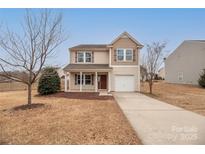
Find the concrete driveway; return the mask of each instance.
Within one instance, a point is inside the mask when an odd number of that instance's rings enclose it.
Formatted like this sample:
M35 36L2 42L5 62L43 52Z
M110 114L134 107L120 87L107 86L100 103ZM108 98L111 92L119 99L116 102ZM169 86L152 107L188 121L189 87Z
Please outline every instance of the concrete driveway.
M142 94L136 93L114 93L114 96L119 105L130 122L133 127L136 131L143 144L205 144L205 117L200 115L183 109L146 96Z

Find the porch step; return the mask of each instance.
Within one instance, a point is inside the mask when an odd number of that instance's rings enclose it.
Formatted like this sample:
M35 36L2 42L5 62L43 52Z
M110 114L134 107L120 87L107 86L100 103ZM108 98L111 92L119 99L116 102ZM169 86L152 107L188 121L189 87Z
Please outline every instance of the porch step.
M108 91L100 91L99 94L99 96L112 96L112 94L107 92Z

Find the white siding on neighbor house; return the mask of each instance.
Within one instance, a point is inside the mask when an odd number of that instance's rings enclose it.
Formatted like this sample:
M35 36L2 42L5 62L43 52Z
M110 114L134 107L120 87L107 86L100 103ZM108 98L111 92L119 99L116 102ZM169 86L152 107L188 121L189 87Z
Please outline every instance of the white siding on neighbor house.
M184 41L165 61L165 81L169 82L170 83L192 84L197 85L200 74L203 69L205 69L205 42L203 41Z

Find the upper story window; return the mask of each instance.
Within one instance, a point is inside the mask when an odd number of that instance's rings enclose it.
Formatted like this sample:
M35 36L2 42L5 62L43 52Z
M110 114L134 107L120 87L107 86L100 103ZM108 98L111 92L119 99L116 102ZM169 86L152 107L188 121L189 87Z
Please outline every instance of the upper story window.
M88 63L92 62L92 52L88 51L81 51L77 52L77 62L82 63Z
M85 62L91 62L92 54L91 52L85 52Z
M132 61L133 59L133 49L129 49L119 48L117 50L117 61Z
M77 55L77 62L84 62L84 53L82 52L78 52Z
M119 61L123 61L124 59L124 49L117 49L117 60Z
M129 61L133 60L133 50L131 49L126 49L126 60L130 60Z

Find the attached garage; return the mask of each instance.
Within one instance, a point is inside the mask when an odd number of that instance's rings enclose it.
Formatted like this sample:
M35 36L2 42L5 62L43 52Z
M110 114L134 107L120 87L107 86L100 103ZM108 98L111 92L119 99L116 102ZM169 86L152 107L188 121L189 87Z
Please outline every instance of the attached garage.
M115 91L122 92L128 92L135 91L135 79L134 75L115 75Z

